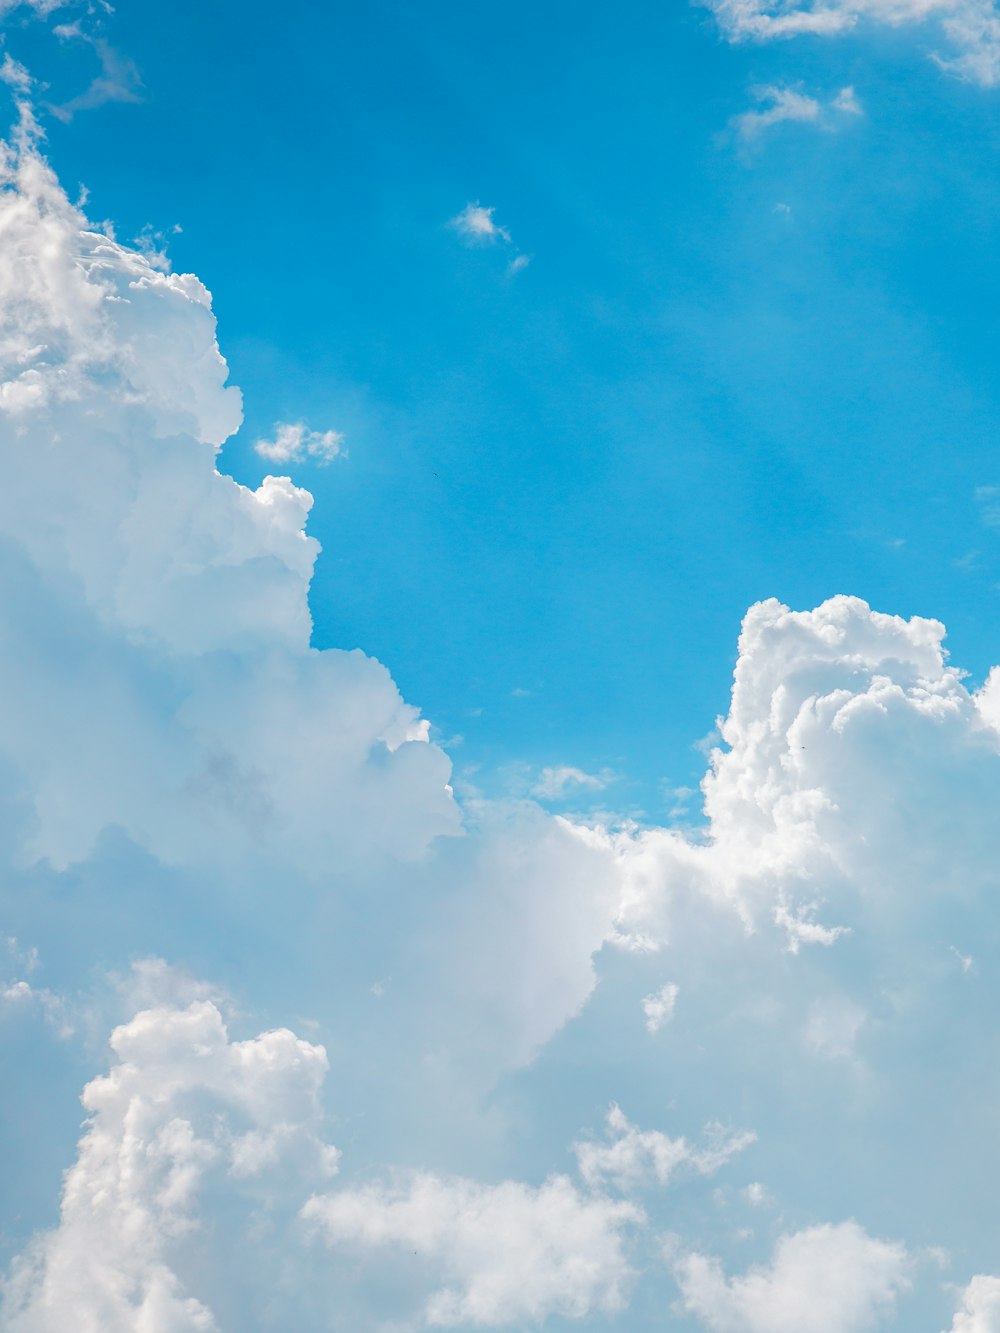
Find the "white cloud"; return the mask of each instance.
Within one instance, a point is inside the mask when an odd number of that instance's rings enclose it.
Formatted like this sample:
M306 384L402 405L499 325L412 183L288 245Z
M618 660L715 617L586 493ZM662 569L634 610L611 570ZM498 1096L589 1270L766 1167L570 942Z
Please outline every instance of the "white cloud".
M1000 1333L1000 1278L984 1275L974 1276L961 1294L962 1307L956 1312L949 1333Z
M463 1051L486 1082L510 1063L523 1063L584 1004L596 981L591 957L610 933L617 888L610 857L528 803L458 807L449 784L450 762L381 664L358 651L313 650L308 595L318 544L303 531L313 497L286 479L270 477L252 491L215 470L216 449L241 425L241 401L217 347L210 295L194 275L168 273L93 228L68 200L29 137L0 154L0 420L5 422L5 485L0 490L0 537L11 574L0 591L7 632L0 650L0 682L21 704L0 716L0 754L26 812L11 833L18 862L63 870L87 861L113 829L167 871L202 876L219 893L249 896L289 939L315 909L317 890L360 894L382 884L396 914L414 905L415 918L373 962L372 975L394 975L385 1019L410 1033L412 1050ZM48 649L56 640L77 645L72 657Z
M837 596L811 612L792 612L773 600L751 608L744 622L730 708L703 787L710 835L702 845L668 829L628 830L613 834L579 828L578 837L611 850L620 865L622 942L663 944L685 902L729 904L750 928L776 923L793 947L835 944L845 929L844 915L883 923L887 913L904 913L917 892L932 897L986 891L1000 839L992 821L981 818L982 792L1000 790L1000 672L976 695L966 690L960 672L946 664L940 623L916 617L909 621L876 613L858 599ZM920 781L901 781L901 774L916 772Z
M478 247L500 244L506 248L508 254L513 250L506 269L508 276L514 277L531 263L533 257L519 252L508 229L495 221L495 208L485 206L477 201L468 203L462 211L450 220L448 225L454 230L466 245Z
M314 1197L304 1206L303 1215L330 1246L391 1247L411 1250L438 1270L444 1283L428 1300L424 1316L428 1324L442 1326L496 1326L513 1323L540 1322L552 1314L579 1319L593 1312L616 1313L624 1307L633 1274L625 1256L625 1229L641 1221L641 1212L634 1204L581 1194L566 1176L552 1176L536 1189L512 1180L489 1186L465 1179L444 1179L423 1172L393 1186L375 1186Z
M384 667L359 653L311 652L308 586L319 545L302 531L312 496L285 479L269 477L253 492L214 470L214 449L240 425L240 393L227 387L207 291L194 276L158 272L146 258L89 229L34 150L1 157L0 242L0 411L7 420L6 483L0 503L0 533L28 562L34 607L30 620L19 619L4 665L7 686L21 694L26 712L0 726L0 747L26 775L35 811L27 854L62 866L88 856L103 828L116 824L165 863L203 863L265 853L302 867L370 857L373 846L406 858L459 825L445 754L426 743L427 725L403 702ZM29 639L68 616L67 635L88 646L70 671L29 667ZM62 590L68 577L80 591L79 606L67 607ZM164 710L160 691L167 681L176 704ZM44 720L51 734L44 740L29 716Z
M817 98L786 86L768 85L752 89L754 98L760 105L759 109L749 110L734 118L733 124L739 137L747 143L757 140L763 133L784 122L811 123L828 130L836 127L836 122L829 116L831 111L854 116L862 115L862 108L852 87L844 87L826 105Z
M1000 22L994 0L702 0L715 15L723 34L731 41L768 41L806 35L834 37L862 28L864 24L883 24L896 28L908 25L933 25L948 49L934 57L942 67L969 81L989 88L1000 80Z
M853 86L845 86L838 93L830 104L834 109L850 115L863 115L863 109Z
M592 1188L603 1187L610 1183L620 1190L627 1191L653 1184L665 1186L676 1169L685 1164L701 1175L714 1174L734 1156L757 1140L753 1132L732 1133L717 1125L707 1126L705 1145L691 1145L684 1137L673 1139L657 1130L641 1130L629 1122L619 1106L612 1105L606 1119L608 1141L604 1143L584 1139L573 1146L582 1179Z
M654 1035L664 1027L673 1017L677 998L679 994L679 987L673 983L667 983L658 990L646 996L641 1003L645 1017L647 1030Z
M463 240L472 245L493 244L498 242L511 243L511 237L508 230L494 221L495 207L486 207L477 201L467 204L463 210L452 219L449 224Z
M816 1226L779 1239L770 1266L751 1269L742 1276L727 1279L718 1261L700 1254L683 1255L675 1264L675 1275L680 1286L684 1309L714 1333L866 1333L892 1312L897 1294L909 1286L909 1260L904 1246L872 1238L854 1221L835 1225Z
M162 1007L144 1010L111 1034L115 1062L109 1073L90 1082L82 1095L88 1118L75 1163L66 1174L58 1228L40 1236L17 1262L3 1290L2 1321L6 1333L63 1333L67 1328L100 1329L102 1333L134 1333L139 1329L178 1333L209 1333L218 1327L211 1311L186 1285L180 1270L198 1268L186 1250L199 1247L199 1194L212 1174L230 1182L261 1175L281 1160L294 1179L334 1174L338 1156L319 1136L321 1117L318 1095L328 1067L325 1051L280 1029L246 1041L231 1042L217 1006L200 1000L185 1008Z
M321 433L313 430L301 423L279 423L275 428L274 438L270 440L262 439L257 441L254 446L256 453L272 462L282 465L314 458L319 463L328 463L343 455L344 435L331 429Z
M593 775L573 766L562 765L543 768L531 790L531 794L543 800L562 800L571 789L578 788L594 791L603 790L608 784L608 777Z
M26 67L11 57L10 53L5 51L0 68L0 81L19 92L24 93L30 89L33 81Z
M761 105L761 109L747 111L735 118L734 125L740 137L747 141L755 139L767 130L783 122L814 122L818 120L822 108L818 100L790 88L773 85L767 85L753 90L754 97Z

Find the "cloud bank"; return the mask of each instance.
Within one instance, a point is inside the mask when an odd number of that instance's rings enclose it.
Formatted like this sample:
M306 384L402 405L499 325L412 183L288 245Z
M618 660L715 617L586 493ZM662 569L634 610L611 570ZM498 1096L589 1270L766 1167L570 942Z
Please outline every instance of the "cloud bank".
M955 1031L953 1078L986 1106L997 1092L983 1058L997 989L987 966L963 967L993 930L1000 784L1000 674L975 691L947 658L938 621L879 614L858 598L835 597L809 612L762 601L744 619L729 709L703 785L705 828L697 833L551 816L533 801L456 801L447 756L374 658L313 645L308 589L319 546L305 531L312 496L283 476L243 488L216 468L218 450L242 422L205 286L109 239L69 203L26 127L0 158L1 683L12 705L0 714L2 929L13 938L0 993L3 1033L34 1031L60 1091L84 1082L84 1135L52 1149L66 1169L59 1214L8 1219L19 1249L3 1288L3 1322L13 1330L176 1330L359 1327L381 1318L455 1326L614 1316L642 1282L660 1282L705 1329L853 1333L888 1321L918 1278L903 1227L913 1215L913 1163L944 1142L951 1156L930 1206L934 1228L961 1232L963 1190L995 1156L989 1126L965 1127L922 1055ZM860 1133L880 1143L879 1178L906 1216L875 1219L819 1195L808 1146L839 1152ZM733 1260L719 1200L746 1198L761 1216L774 1196L798 1219L774 1234L770 1260ZM993 1318L988 1260L967 1237L956 1331ZM627 1050L642 1066L666 1128L640 1128L618 1108ZM547 1059L563 1058L581 1081L541 1140ZM275 463L320 456L328 435L286 424L267 442ZM609 783L568 764L543 770L534 794L549 800ZM680 1216L720 1242L682 1241L666 1269L648 1253L669 1225L676 1190ZM207 978L193 986L163 962L133 972L128 1001L107 999L108 976L152 953ZM923 1115L905 1144L884 1127L922 1096ZM613 1102L602 1137L580 1136L583 1125ZM512 1145L532 1137L541 1136L523 1170ZM12 1150L9 1189L28 1191ZM110 1027L110 1069L95 1075Z

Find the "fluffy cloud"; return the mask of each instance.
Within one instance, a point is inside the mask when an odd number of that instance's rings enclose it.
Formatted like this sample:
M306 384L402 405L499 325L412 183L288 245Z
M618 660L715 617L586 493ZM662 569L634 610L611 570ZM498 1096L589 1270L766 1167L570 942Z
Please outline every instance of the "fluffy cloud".
M624 1230L642 1219L640 1210L630 1203L581 1194L566 1176L553 1176L536 1189L511 1180L495 1185L419 1174L397 1185L346 1190L310 1199L302 1214L330 1246L407 1248L439 1268L446 1284L431 1295L424 1310L427 1324L443 1326L488 1326L541 1321L551 1314L579 1319L593 1312L615 1313L624 1307L632 1273L625 1254Z
M892 1311L896 1296L909 1285L909 1260L904 1246L871 1238L856 1222L814 1227L780 1238L770 1266L751 1269L743 1276L727 1279L718 1260L691 1253L677 1261L674 1272L681 1290L684 1309L698 1318L712 1333L865 1333Z
M192 1252L200 1245L199 1194L209 1176L219 1177L223 1185L263 1176L278 1163L292 1176L332 1175L338 1154L321 1140L319 1091L328 1067L324 1050L280 1029L246 1041L230 1041L220 1010L210 1001L197 1001L185 1008L161 1007L140 1012L110 1037L115 1063L107 1075L94 1079L82 1093L88 1119L76 1162L66 1174L58 1228L39 1237L17 1263L3 1289L2 1324L9 1333L60 1333L68 1327L112 1333L133 1333L140 1328L161 1333L214 1333L218 1326L209 1306L189 1291L181 1272L198 1270Z
M494 221L495 208L484 206L477 201L467 204L463 210L452 219L449 224L463 240L472 245L493 244L499 241L511 244L511 237L509 231Z
M343 454L343 434L332 430L318 432L310 429L303 423L279 423L275 428L274 440L258 440L254 446L256 452L268 461L281 464L312 459L327 464Z
M27 853L61 866L87 857L103 829L115 825L164 861L195 863L265 853L301 868L368 857L376 842L393 856L418 855L437 834L458 831L458 814L447 785L450 766L380 664L358 653L312 651L307 593L318 544L302 531L312 498L285 478L267 477L256 491L240 486L214 469L214 450L240 425L240 394L227 386L208 294L196 277L158 272L145 257L88 228L36 152L24 147L3 154L0 218L0 410L7 419L6 481L0 506L0 531L16 573L5 581L5 611L12 629L5 681L23 699L26 711L0 728L0 747L24 772L34 809ZM78 648L73 672L36 660L40 637L61 623ZM36 724L45 717L51 734L41 740Z
M707 1142L702 1147L694 1147L683 1138L672 1139L659 1131L644 1131L631 1124L618 1106L614 1104L606 1117L608 1142L583 1141L573 1145L582 1179L592 1188L610 1183L625 1191L651 1184L666 1185L677 1168L684 1163L701 1175L713 1174L757 1139L753 1132L731 1133L716 1125L707 1127Z
M955 1314L950 1333L998 1333L1000 1329L1000 1278L983 1275L976 1275L962 1293L962 1308Z
M839 36L865 23L879 23L894 27L933 23L950 49L949 54L935 57L942 66L963 78L983 86L994 86L1000 79L1000 24L994 0L703 0L714 13L725 36L732 41L767 41L807 34L824 37Z
M752 930L774 922L793 951L807 944L831 947L860 915L873 926L907 913L914 926L937 897L985 891L1000 844L995 825L981 816L985 794L1000 791L1000 675L994 673L979 694L967 691L960 671L946 664L940 623L916 617L908 621L874 612L860 599L840 596L809 612L794 612L772 600L751 608L744 622L731 702L703 787L710 837L701 845L669 830L623 831L578 830L579 836L613 849L623 873L621 939L634 947L655 946L671 937L671 919L691 900L730 905ZM821 920L839 911L844 920Z

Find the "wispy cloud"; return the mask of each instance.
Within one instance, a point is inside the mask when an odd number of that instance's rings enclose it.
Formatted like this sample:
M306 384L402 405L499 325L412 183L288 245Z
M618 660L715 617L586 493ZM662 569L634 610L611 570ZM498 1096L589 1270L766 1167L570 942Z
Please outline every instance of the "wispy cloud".
M544 800L562 800L572 789L580 790L601 791L607 786L610 779L609 774L594 775L572 766L563 765L544 768L531 789L532 795Z
M759 106L735 117L732 124L740 139L748 143L758 140L765 132L784 122L810 123L825 129L834 128L835 122L829 112L856 116L863 113L853 87L844 87L826 104L817 98L791 87L772 84L752 88L752 94Z
M894 28L935 24L949 53L933 53L932 58L944 69L969 82L990 88L1000 82L1000 23L995 0L798 0L701 0L715 15L724 36L732 42L752 41L763 42L806 35L833 38L868 24L883 24Z
M68 122L80 111L90 110L109 103L137 103L142 101L142 80L136 63L112 46L102 37L90 35L76 22L58 25L53 31L63 41L81 41L92 47L100 62L100 72L82 93L62 104L50 106L49 110L59 119Z

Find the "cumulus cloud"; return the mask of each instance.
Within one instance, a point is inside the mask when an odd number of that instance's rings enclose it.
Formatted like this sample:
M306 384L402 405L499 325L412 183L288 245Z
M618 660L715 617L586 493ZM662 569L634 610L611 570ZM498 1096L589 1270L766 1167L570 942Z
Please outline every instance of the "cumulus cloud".
M4 910L22 915L2 928L30 940L23 918L58 937L67 967L123 970L160 933L187 958L212 946L234 980L336 1032L360 1133L412 1132L419 1166L465 1112L473 1124L504 1072L527 1068L595 993L595 957L610 938L633 955L601 963L634 981L620 1012L601 1013L605 1037L667 1022L682 985L686 1069L730 1081L727 1108L807 1080L833 1087L859 1048L884 1039L911 999L880 974L881 956L918 939L923 970L970 996L979 979L961 974L938 908L987 901L1000 851L1000 673L976 692L947 660L940 623L879 614L854 597L795 612L773 600L751 607L743 625L730 705L703 786L706 826L700 833L553 818L532 801L455 803L448 760L382 665L362 653L314 648L307 595L318 546L305 530L312 496L281 476L248 490L216 470L217 448L241 424L240 394L228 385L208 291L193 275L168 273L94 228L66 198L28 136L0 156L0 406L5 474L0 493L0 684L16 705L0 712ZM318 1111L325 1056L283 1028L243 1043L228 1036L221 991L147 961L120 985L140 1010L114 1036L115 1066L87 1092L88 1126L66 1181L61 1220L21 1260L5 1294L15 1330L66 1327L66 1310L96 1309L95 1326L205 1328L224 1324L225 1287L198 1264L199 1217L238 1237L244 1191L254 1192L255 1223L271 1225L269 1172L301 1188L302 1163L328 1170ZM628 1234L643 1223L637 1205L605 1194L667 1183L676 1169L707 1178L750 1140L717 1127L681 1139L635 1126L616 1108L603 1139L576 1145L582 1180L487 1183L440 1159L397 1181L318 1193L304 1215L338 1255L345 1247L417 1249L436 1281L424 1316L440 1323L492 1323L616 1311L629 1292ZM803 1296L843 1263L858 1281L829 1293L833 1333L863 1329L905 1284L905 1252L846 1224L786 1236L769 1266L729 1279L715 1260L689 1253L678 1264L685 1302L712 1329L821 1331ZM5 1012L25 1013L47 989L20 954L4 971ZM562 795L607 780L564 767L538 779ZM766 1062L739 1047L750 1021L768 1032ZM283 1230L270 1249L280 1265L293 1245ZM807 1112L786 1130L816 1140ZM279 1312L273 1326L319 1327ZM372 977L393 978L377 1001L369 992ZM857 944L850 986L840 956ZM917 1018L934 1021L937 990Z
M633 1274L625 1254L625 1231L643 1218L635 1204L582 1194L566 1176L552 1176L536 1189L513 1180L490 1186L464 1179L443 1179L423 1172L395 1185L344 1190L310 1199L302 1214L329 1246L407 1248L439 1270L445 1284L431 1294L424 1311L427 1324L437 1326L496 1326L545 1320L550 1314L579 1319L597 1311L612 1315L624 1308Z
M214 451L240 424L240 395L226 385L208 293L195 277L160 272L143 256L88 228L36 152L7 150L0 163L5 190L0 208L0 409L8 422L7 483L0 506L0 534L25 563L19 578L35 605L30 618L9 608L12 633L21 643L7 661L27 706L52 725L47 745L25 715L1 730L0 747L29 775L34 807L29 854L62 866L87 856L103 828L115 824L166 862L197 862L268 850L299 866L319 863L318 834L335 860L368 853L374 842L403 857L419 852L436 835L459 827L444 754L426 742L426 724L402 700L384 667L359 653L312 652L307 592L318 544L302 531L312 498L285 478L269 477L253 492L214 470ZM71 673L28 667L29 641L44 623L60 623L84 650ZM66 579L81 592L76 607L66 604Z
M994 0L702 0L712 10L725 37L731 41L768 41L805 35L835 37L873 23L898 28L908 25L932 25L946 45L945 53L934 57L941 66L962 78L985 87L994 86L1000 79L1000 21Z
M956 1312L949 1333L1000 1333L1000 1278L986 1275L976 1275L961 1294L961 1308Z
M917 617L909 620L874 612L858 598L834 597L812 612L794 612L772 600L751 608L744 622L729 712L703 784L709 838L701 844L673 831L576 829L580 837L611 850L622 874L621 942L653 948L669 939L671 913L692 897L728 904L752 930L770 922L785 934L789 947L834 946L849 928L842 917L879 919L917 904L935 897L986 889L993 859L1000 849L992 822L981 817L983 792L1000 790L1000 673L993 673L979 693L968 692L960 671L947 664L941 623ZM920 771L921 782L900 782L906 772Z
M727 1278L718 1260L690 1253L676 1261L675 1274L681 1290L683 1307L713 1333L864 1333L892 1312L897 1295L908 1287L910 1262L904 1245L872 1238L854 1221L814 1227L778 1239L770 1266L751 1269L740 1277Z
M194 275L169 273L93 228L67 197L31 141L30 127L0 155L0 419L5 423L5 485L0 496L0 551L8 574L0 598L8 634L0 654L0 678L21 704L0 720L0 755L20 804L8 833L17 863L66 874L90 861L109 836L121 837L165 872L212 884L219 901L238 892L270 930L291 938L331 895L394 894L373 949L373 973L396 977L384 1020L411 1033L413 1052L462 1046L487 1081L509 1063L523 1063L584 1004L596 981L591 957L611 932L616 886L610 860L529 802L459 809L449 784L450 762L382 665L362 652L312 648L308 591L319 544L304 531L312 496L287 478L270 476L254 491L216 470L216 450L241 425L241 394L227 383L208 291ZM295 426L274 441L293 451L338 443ZM144 922L144 951L170 902L171 887ZM74 644L73 656L49 650L56 641Z
M269 461L282 464L312 459L327 464L343 454L344 435L331 429L320 433L301 423L279 423L275 428L274 439L259 439L254 446L256 452Z
M320 1138L319 1090L328 1068L325 1050L281 1029L244 1041L231 1042L219 1008L205 1000L183 1008L161 1007L142 1011L112 1034L113 1067L85 1087L82 1101L89 1116L76 1161L66 1174L58 1227L38 1237L16 1264L2 1292L3 1327L11 1333L61 1333L68 1327L101 1329L103 1333L134 1333L138 1329L213 1332L219 1327L211 1310L185 1283L182 1269L197 1270L190 1250L199 1244L199 1194L211 1175L231 1183L263 1175L276 1164L293 1162L304 1177L335 1173L338 1154Z

